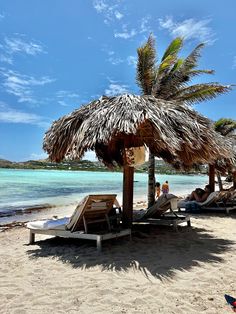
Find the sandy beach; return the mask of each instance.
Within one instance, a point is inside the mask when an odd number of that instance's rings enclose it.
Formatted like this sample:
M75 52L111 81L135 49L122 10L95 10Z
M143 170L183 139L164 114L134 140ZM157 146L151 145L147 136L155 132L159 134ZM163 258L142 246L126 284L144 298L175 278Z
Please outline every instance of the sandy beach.
M23 227L10 228L0 233L1 276L0 281L0 313L8 314L39 313L161 313L232 313L232 309L226 305L224 298L225 293L236 296L235 271L235 251L236 247L235 214L228 217L224 214L211 216L205 215L193 215L192 220L192 228L183 227L177 232L167 227L151 227L137 230L134 234L131 242L127 238L105 242L102 254L97 253L94 242L89 242L58 239L37 235L35 245L27 245L28 239L28 230Z

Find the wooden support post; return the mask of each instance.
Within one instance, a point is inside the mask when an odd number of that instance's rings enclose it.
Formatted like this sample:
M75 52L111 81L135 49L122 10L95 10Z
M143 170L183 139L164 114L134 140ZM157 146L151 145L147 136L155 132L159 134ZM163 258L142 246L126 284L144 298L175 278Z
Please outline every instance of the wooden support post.
M35 233L31 230L30 229L29 240L29 244L34 244L35 240Z
M132 223L133 215L133 191L134 171L134 167L124 166L123 171L123 223L124 227L131 227Z
M209 179L210 191L213 192L215 191L215 166L211 164L209 164Z
M149 150L149 154L148 171L148 208L155 204L155 157Z

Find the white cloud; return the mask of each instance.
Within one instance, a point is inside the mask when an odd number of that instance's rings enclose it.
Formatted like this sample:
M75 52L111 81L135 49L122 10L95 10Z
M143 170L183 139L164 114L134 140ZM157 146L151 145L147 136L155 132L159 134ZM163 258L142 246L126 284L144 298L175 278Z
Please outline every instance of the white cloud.
M110 26L112 24L118 28L114 32L114 37L117 38L129 39L139 34L147 32L151 33L151 25L150 27L151 16L148 15L143 17L141 20L136 20L136 26L128 28L127 24L123 23L121 25L121 21L125 20L126 15L125 0L94 0L93 5L94 9L100 14L104 16L104 23ZM130 24L130 19L126 21Z
M22 102L37 103L37 102L34 97L34 93L33 88L37 86L43 86L50 83L56 81L46 76L44 76L40 78L36 78L32 76L29 76L21 74L15 71L9 70L4 69L6 68L0 68L0 73L3 78L3 82L2 85L7 93L15 95L18 99L18 102Z
M121 8L119 8L119 4L121 4L115 0L94 0L93 2L93 6L97 13L102 14L104 17L104 22L105 24L109 24L116 20L121 20L124 16L125 15L121 12Z
M118 11L115 11L114 13L115 17L119 20L123 18L124 15Z
M18 54L24 54L32 56L34 56L41 53L46 53L42 44L37 42L33 40L27 40L25 35L21 34L14 34L14 36L12 37L5 37L3 42L4 43L0 44L0 50L3 52L0 52L0 62L4 62L9 64L13 64L14 56Z
M12 65L13 64L13 60L12 56L1 54L0 57L0 62L8 63L8 64Z
M124 60L118 57L117 58L115 57L111 57L107 60L113 65L117 65L124 62Z
M117 38L129 39L139 34L147 33L151 33L152 31L150 24L151 18L150 16L146 16L142 18L139 24L141 25L136 28L133 27L129 28L128 29L128 24L124 24L122 25L122 29L121 31L117 31L117 29L114 33L114 37Z
M42 117L32 113L29 113L16 110L9 107L4 103L0 101L0 122L8 123L27 124L34 125L45 128L48 128L50 124Z
M113 51L108 51L108 53L107 51L108 55L112 56L113 55L116 53Z
M150 24L151 17L150 16L146 16L142 18L141 23L140 29L140 33L148 32L148 33L152 32L152 30Z
M0 13L0 21L5 18L5 14L4 13Z
M69 107L70 106L67 102L63 100L59 100L58 103L59 105L65 107Z
M59 105L67 107L67 106L71 106L72 103L78 102L79 99L80 101L80 95L77 93L73 91L65 90L61 90L56 93L57 100Z
M137 57L135 56L129 56L128 55L127 60L128 65L132 65L132 66L136 67L137 61Z
M95 9L98 13L101 13L107 10L108 6L105 2L106 1L100 0L95 0L94 2L93 0L93 5Z
M72 91L65 90L61 90L57 92L56 95L59 98L78 98L81 96L77 93Z
M98 158L97 160L95 152L91 151L87 151L84 156L83 159L83 160L98 161Z
M103 51L109 56L107 60L108 61L113 65L117 65L123 63L124 61L123 59L116 55L116 53L112 50L110 49L106 46L105 45L102 49L102 51Z
M182 37L186 40L194 39L199 41L208 43L209 44L213 44L215 41L215 35L210 27L208 26L211 21L210 19L196 20L192 18L183 20L182 22L175 22L172 17L167 16L163 19L159 19L159 23L161 27L162 28L168 30L170 34L174 37L178 36Z
M130 30L127 29L127 25L123 24L125 25L122 25L122 31L120 32L115 31L114 33L114 37L117 38L129 39L135 36L136 34L137 36L137 30L133 28Z
M34 55L45 52L42 46L42 45L33 41L28 41L28 42L23 39L23 35L18 35L18 37L7 38L6 36L5 41L5 47L9 54L20 53L25 53L29 55Z
M159 23L161 27L167 29L171 31L174 29L175 23L173 22L173 18L171 17L166 16L165 19L161 19L160 17L159 22Z
M123 84L119 84L115 82L111 81L107 89L105 89L105 95L109 96L113 96L123 94L128 93L128 86Z

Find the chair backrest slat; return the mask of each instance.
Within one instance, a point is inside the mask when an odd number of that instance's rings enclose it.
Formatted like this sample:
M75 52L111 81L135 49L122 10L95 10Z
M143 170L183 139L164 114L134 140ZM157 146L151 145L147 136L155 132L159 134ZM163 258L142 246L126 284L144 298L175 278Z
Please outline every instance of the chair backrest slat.
M220 196L220 192L218 191L217 191L210 193L210 194L207 199L203 202L201 202L197 203L201 206L207 206L211 204L216 201L219 197Z
M172 194L162 194L158 199L154 205L149 208L143 216L142 219L150 218L154 218L156 216L160 216L166 212L168 210L172 208L173 209L175 209L171 207L175 205L173 204L176 203L178 199L177 196L176 196ZM176 200L176 202L173 201Z
M80 204L77 207L71 217L69 222L66 226L67 230L69 230L73 232L79 230L83 227L84 223L83 222L83 216L85 220L88 219L92 220L93 219L95 220L103 218L104 218L105 221L105 215L107 215L113 207L113 205L116 199L117 194L108 194L104 195L90 195L84 198Z

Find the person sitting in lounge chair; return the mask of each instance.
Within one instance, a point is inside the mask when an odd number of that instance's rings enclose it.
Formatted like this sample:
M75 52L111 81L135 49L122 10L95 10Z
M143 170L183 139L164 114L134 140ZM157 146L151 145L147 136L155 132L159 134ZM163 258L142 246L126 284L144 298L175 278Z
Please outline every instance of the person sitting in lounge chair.
M189 197L187 197L186 201L193 201L202 202L206 201L208 197L210 194L210 185L206 185L204 189L204 190L200 188L197 188L193 191L192 192Z
M199 188L195 189L185 200L180 200L177 205L178 208L185 208L187 212L191 212L200 211L202 207L206 205L207 206L215 201L219 194L219 192L210 192L210 186L206 185L204 189L204 190Z

